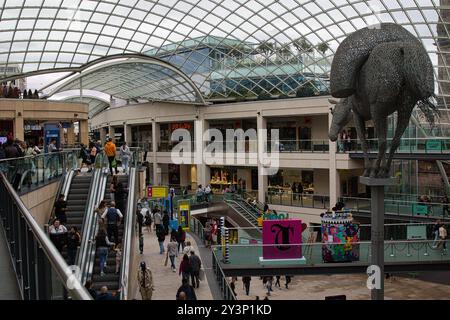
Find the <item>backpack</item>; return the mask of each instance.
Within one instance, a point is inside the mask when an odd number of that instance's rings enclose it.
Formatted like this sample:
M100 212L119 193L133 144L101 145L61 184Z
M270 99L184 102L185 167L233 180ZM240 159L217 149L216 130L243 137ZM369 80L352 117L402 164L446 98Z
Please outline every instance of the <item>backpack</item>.
M116 208L109 208L106 215L107 221L109 225L113 225L118 223L118 220L119 216Z

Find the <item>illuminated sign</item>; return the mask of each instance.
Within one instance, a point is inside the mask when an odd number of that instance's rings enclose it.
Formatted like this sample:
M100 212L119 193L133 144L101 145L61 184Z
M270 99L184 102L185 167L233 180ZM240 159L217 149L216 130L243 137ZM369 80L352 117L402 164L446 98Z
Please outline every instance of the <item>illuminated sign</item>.
M168 189L167 187L157 186L149 186L147 189L147 194L148 198L166 198L168 195Z

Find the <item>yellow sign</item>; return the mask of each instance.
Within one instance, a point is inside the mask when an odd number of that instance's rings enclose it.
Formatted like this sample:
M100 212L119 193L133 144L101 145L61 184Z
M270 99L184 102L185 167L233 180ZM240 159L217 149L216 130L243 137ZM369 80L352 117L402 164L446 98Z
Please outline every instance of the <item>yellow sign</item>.
M168 195L168 188L163 186L149 186L147 190L148 190L148 197L151 198L166 198Z
M189 226L190 220L190 206L189 202L185 202L183 203L179 203L178 221L180 226L185 230L189 229L191 227Z

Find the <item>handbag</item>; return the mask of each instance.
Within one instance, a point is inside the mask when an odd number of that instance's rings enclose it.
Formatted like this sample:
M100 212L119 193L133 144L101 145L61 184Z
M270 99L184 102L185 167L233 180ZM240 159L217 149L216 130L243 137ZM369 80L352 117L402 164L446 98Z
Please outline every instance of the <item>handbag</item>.
M115 158L114 158L111 163L111 166L114 168L118 167L117 166L117 162Z
M200 281L204 281L205 279L205 272L203 268L202 267L199 271L199 279Z

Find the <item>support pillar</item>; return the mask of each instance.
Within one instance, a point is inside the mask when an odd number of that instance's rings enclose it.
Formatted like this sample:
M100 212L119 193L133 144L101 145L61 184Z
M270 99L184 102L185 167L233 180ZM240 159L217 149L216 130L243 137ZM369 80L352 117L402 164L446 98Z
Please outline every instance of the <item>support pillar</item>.
M262 162L262 153L266 152L267 148L267 133L261 134L262 130L267 129L267 120L259 113L257 116L258 153L258 201L262 203L266 202L265 196L267 192L268 188L268 177L265 172Z
M108 133L110 139L111 137L114 143L115 141L115 128L113 126L109 126L109 128Z
M67 129L67 144L70 145L74 145L75 143L75 136L74 123L72 123L70 127L70 128Z
M99 131L100 135L100 139L102 146L106 141L106 128L100 128Z
M205 131L209 129L209 123L203 119L199 119L194 122L194 151L193 149L194 155L194 161L197 167L197 186L202 184L202 188L209 184L211 179L210 176L210 167L205 163L204 159L204 155L203 150L204 152L206 146L206 142L203 138Z
M153 175L153 184L158 186L161 182L161 169L158 165L157 158L157 154L160 137L160 128L159 123L157 123L153 118L152 121L152 153Z
M88 125L88 121L86 120L80 120L79 123L79 137L80 143L87 145L89 144L89 136Z
M371 265L379 267L379 275L375 274L376 281L375 286L371 291L371 300L384 300L384 220L384 215L385 211L384 200L384 187L387 186L396 184L396 179L392 178L380 179L382 178L359 177L360 183L370 187L371 195Z
M337 202L340 196L340 180L339 173L337 169L336 153L337 151L337 143L335 142L329 141L329 186L330 206L331 209ZM328 117L328 125L330 128L332 121L332 115L330 111Z
M24 114L23 107L21 104L17 104L17 108L15 112L14 125L14 138L18 139L22 141L24 140L24 120L23 116Z
M132 134L131 125L127 125L125 122L124 127L124 141L129 145L131 145L133 141L132 140Z

